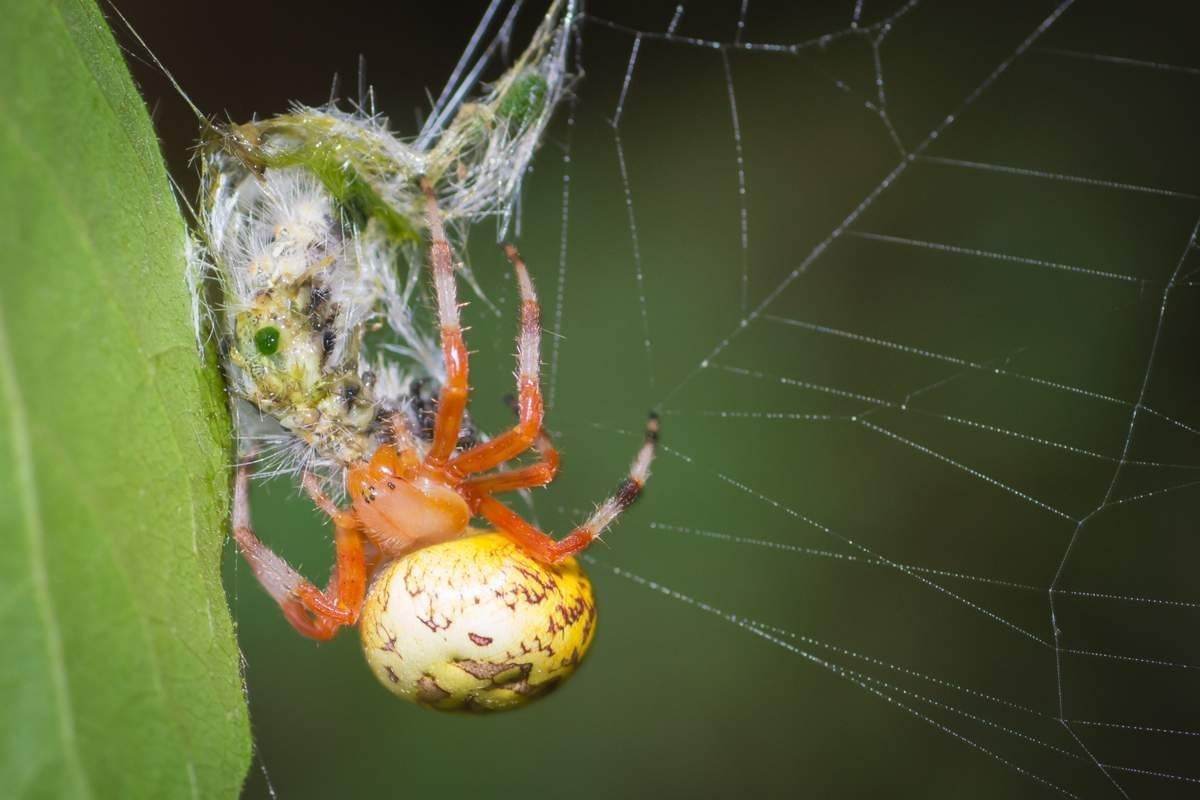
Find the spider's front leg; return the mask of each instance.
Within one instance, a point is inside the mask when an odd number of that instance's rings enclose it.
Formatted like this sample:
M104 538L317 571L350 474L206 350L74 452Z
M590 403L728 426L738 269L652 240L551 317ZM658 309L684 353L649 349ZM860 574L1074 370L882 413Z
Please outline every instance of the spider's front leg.
M521 317L517 342L518 356L517 386L518 421L517 425L487 442L469 449L450 461L449 467L461 476L488 470L516 457L536 443L541 432L544 412L539 382L540 362L540 309L528 271L516 248L509 243L503 248L516 273L521 300Z
M427 180L421 184L426 198L426 220L430 233L430 258L435 290L446 379L439 396L432 443L426 455L426 462L435 465L444 464L454 452L458 441L469 388L468 364L469 360L460 322L452 251L446 236L444 226L433 189Z
M293 569L288 563L259 540L252 529L249 496L250 464L244 461L238 468L235 484L233 511L234 536L240 551L263 588L279 605L288 621L303 635L318 640L330 640L342 625L354 625L361 610L367 578L362 535L354 515L339 510L320 490L311 474L305 474L305 487L317 505L329 514L335 526L336 562L327 590L323 592Z

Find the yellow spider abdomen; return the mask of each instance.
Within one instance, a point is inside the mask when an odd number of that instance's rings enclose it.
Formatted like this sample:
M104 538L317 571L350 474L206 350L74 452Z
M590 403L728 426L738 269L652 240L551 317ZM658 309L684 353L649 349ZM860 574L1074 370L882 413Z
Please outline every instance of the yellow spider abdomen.
M360 619L361 638L368 664L387 689L408 700L441 710L493 711L517 707L547 692L571 675L588 649L595 632L596 612L591 583L573 558L552 567L538 562L499 534L488 532L419 549L380 568L368 592Z

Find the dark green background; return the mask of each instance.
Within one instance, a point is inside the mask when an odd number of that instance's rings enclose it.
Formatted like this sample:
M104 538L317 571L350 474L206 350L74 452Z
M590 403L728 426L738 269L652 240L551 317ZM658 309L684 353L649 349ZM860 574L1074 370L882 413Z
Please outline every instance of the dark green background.
M1133 797L1195 796L1196 783L1133 772L1140 769L1199 779L1197 737L1082 724L1086 721L1200 730L1196 514L1200 492L1186 487L1097 511L1113 479L1151 352L1166 282L1185 259L1168 304L1128 458L1161 466L1125 465L1112 488L1115 500L1197 480L1200 435L1153 413L1196 424L1197 252L1184 250L1200 213L1195 26L1170 3L1079 3L980 95L922 154L1178 191L1187 197L915 160L815 261L805 259L903 160L874 111L872 50L864 36L849 36L793 54L730 54L744 137L750 230L749 295L752 310L807 262L764 312L985 364L985 370L793 326L759 315L742 331L735 150L719 51L645 39L620 124L640 239L652 352L648 357L611 119L633 37L592 22L583 28L585 70L571 153L569 246L561 327L557 316L564 124L556 123L525 187L521 243L546 307L547 354L561 335L549 427L563 445L563 478L536 498L538 520L561 533L616 483L634 449L645 409L661 405L666 446L645 499L593 554L603 624L586 667L561 693L522 712L488 718L445 717L395 701L368 674L352 632L323 647L296 637L230 551L227 583L243 649L258 756L245 795L278 796L601 797L622 796L1056 797L1020 768L1080 797L1120 796L1091 756ZM213 3L172 7L126 0L118 4L202 109L240 120L326 99L331 73L351 75L362 52L382 107L403 132L448 74L483 4ZM906 148L914 148L1052 12L1052 3L926 3L900 19L880 47L889 117ZM478 300L467 309L476 417L493 431L505 423L515 326L511 275L486 224L477 230L468 255L499 316ZM260 491L255 516L261 535L314 577L323 577L331 548L318 516L290 484ZM797 42L847 28L853 2L811 4L751 2L746 41ZM195 123L153 67L133 61L180 183L195 186L185 162ZM1063 648L1174 662L1166 665L1062 652L1061 687L1071 734L1058 720L1058 688L1047 592L1078 521L1086 516L1057 588L1178 602L1155 603L1058 593L1055 602ZM679 33L731 41L740 2L692 3ZM593 3L590 13L643 30L663 31L674 5ZM1038 260L1051 265L883 242L863 232ZM674 525L828 552L829 556L680 533ZM871 564L867 551L894 562L1020 584L1023 588ZM765 638L736 623L743 617L879 660L875 662L776 632ZM908 410L778 381L781 377L883 399ZM946 416L1019 432L1063 447L975 428ZM1060 50L1119 56L1151 65L1077 58ZM687 596L691 603L627 578L622 569ZM707 369L695 370L723 338L738 332ZM864 25L897 6L866 2ZM1123 281L1052 265L1133 276ZM787 419L786 414L831 414L836 420Z

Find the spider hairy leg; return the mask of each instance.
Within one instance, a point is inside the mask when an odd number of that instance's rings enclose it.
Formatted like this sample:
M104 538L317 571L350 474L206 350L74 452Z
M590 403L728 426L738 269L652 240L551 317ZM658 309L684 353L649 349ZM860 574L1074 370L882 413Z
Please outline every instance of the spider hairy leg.
M518 358L517 386L518 390L518 424L506 432L461 454L450 462L450 467L462 476L490 469L517 456L534 445L541 431L544 411L539 382L540 362L540 310L534 288L525 265L517 249L512 244L506 244L503 250L514 268L521 297L521 322L517 340Z
M543 428L534 441L534 447L541 458L539 462L520 468L466 480L464 485L478 494L491 494L547 485L555 479L560 465L560 454ZM515 398L510 395L505 398L515 413L519 415L519 408Z
M506 506L490 496L464 486L464 493L472 504L473 510L497 527L498 531L520 546L536 559L545 563L556 564L586 548L627 509L638 499L649 476L649 469L655 453L659 436L659 421L657 415L652 413L646 425L644 440L631 466L628 476L613 495L606 499L588 519L561 540L555 540L526 521Z
M323 592L301 575L256 536L252 527L249 497L250 462L246 461L239 465L236 476L233 509L234 536L241 553L264 590L277 602L287 619L302 635L319 640L331 640L341 626L355 623L361 608L366 579L362 540L357 525L336 524L336 537L338 560L330 579L329 591ZM333 504L321 495L325 503Z
M446 379L439 396L432 443L426 457L426 462L437 465L446 462L455 451L466 406L469 384L469 359L460 322L452 251L446 235L441 213L431 183L423 181L422 186L426 199L426 221L430 234L430 258L435 290Z
M364 550L364 539L357 519L353 513L340 510L322 490L315 476L307 470L303 476L303 487L315 504L328 515L335 528L335 544L336 560L327 589L322 593L310 584L299 586L298 593L306 608L313 612L345 625L356 624L366 590L367 572Z

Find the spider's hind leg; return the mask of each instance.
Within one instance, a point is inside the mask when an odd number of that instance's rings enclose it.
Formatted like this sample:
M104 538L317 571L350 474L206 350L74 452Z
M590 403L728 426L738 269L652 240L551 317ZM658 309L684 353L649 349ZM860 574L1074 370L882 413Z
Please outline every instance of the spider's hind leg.
M534 557L546 563L557 563L583 550L589 545L627 509L638 499L649 476L649 468L656 450L659 432L658 415L651 414L646 426L644 441L633 462L628 476L613 495L606 499L587 520L562 539L556 541L491 496L465 485L464 492L474 511L496 526L499 531Z

